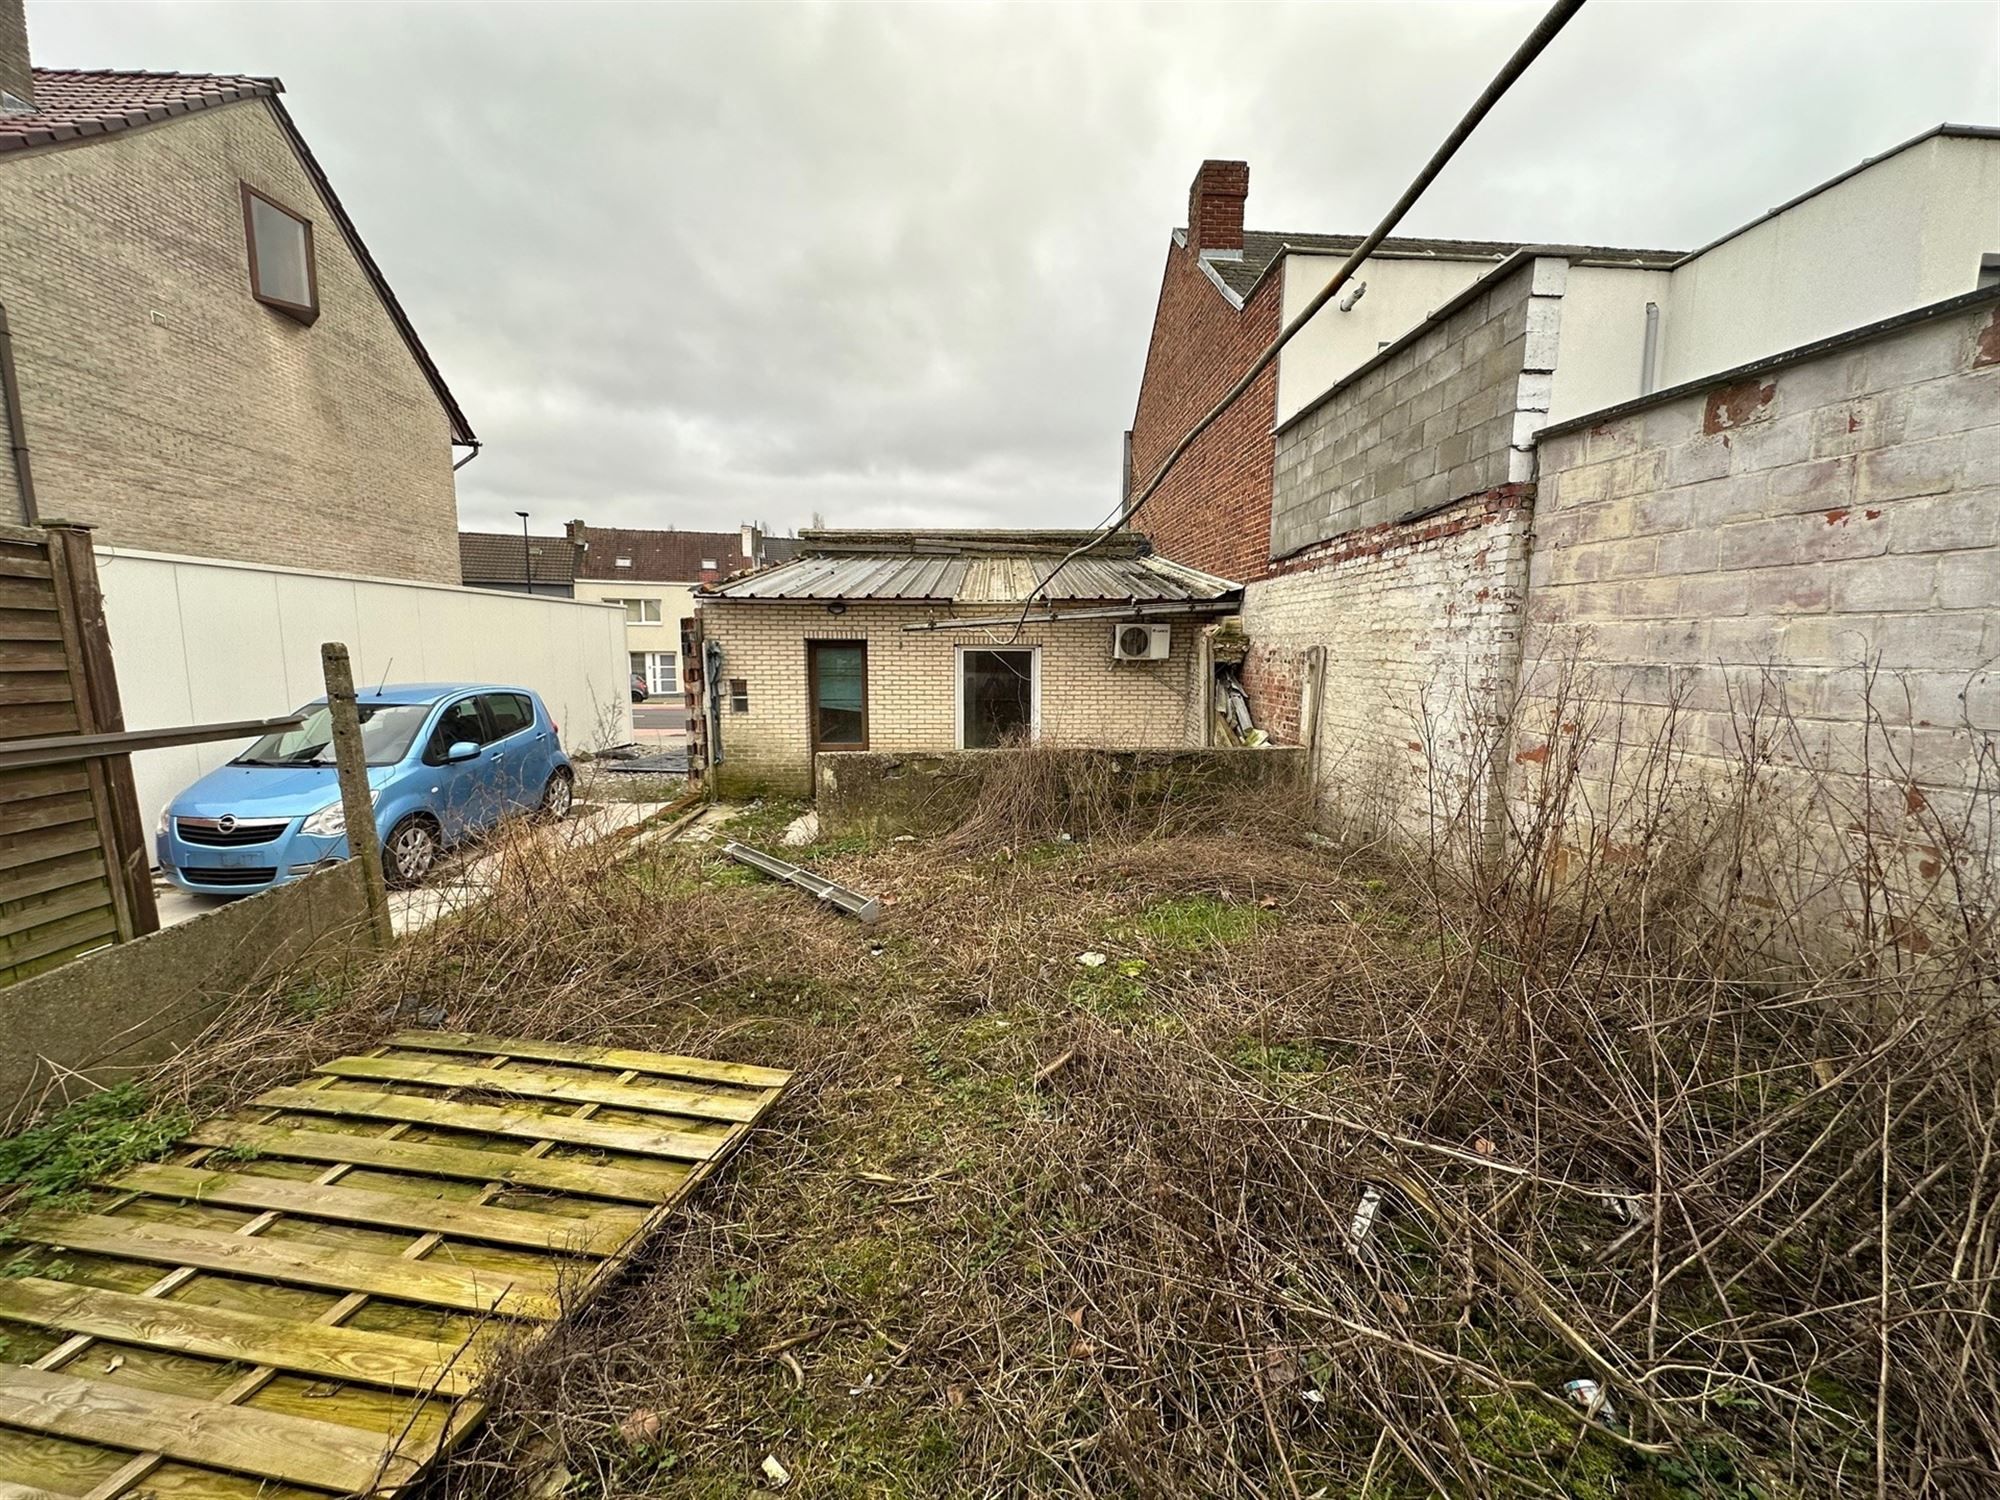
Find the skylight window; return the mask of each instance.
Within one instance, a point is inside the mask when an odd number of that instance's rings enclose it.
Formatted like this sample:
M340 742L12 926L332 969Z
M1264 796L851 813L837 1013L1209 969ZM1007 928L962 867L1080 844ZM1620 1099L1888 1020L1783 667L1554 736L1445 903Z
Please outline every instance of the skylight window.
M251 286L254 299L309 326L319 315L311 223L245 182L241 187Z

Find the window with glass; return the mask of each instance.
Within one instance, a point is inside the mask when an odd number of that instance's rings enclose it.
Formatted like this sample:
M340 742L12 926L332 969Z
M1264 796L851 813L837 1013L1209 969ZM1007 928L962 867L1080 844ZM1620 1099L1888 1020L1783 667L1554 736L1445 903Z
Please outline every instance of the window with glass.
M626 623L631 624L660 624L662 619L661 601L658 597L646 598L628 598L606 601L621 604L625 611Z
M866 704L866 643L856 641L808 642L809 687L813 749L866 749L868 744Z
M319 313L311 222L245 182L241 188L252 293L256 300L305 324L313 323Z
M442 764L452 746L459 743L484 744L487 739L486 725L480 714L477 699L469 697L451 704L441 715L426 746L424 760L431 764Z
M263 766L334 764L331 713L324 703L309 705L299 711L303 721L298 727L262 736L233 760L233 764ZM399 762L408 751L429 710L429 704L363 704L358 706L365 757L369 765L391 765Z
M996 650L966 648L960 652L960 746L967 749L992 748L1032 739L1036 728L1038 692L1038 653L1034 649Z
M533 722L533 711L528 699L523 695L511 693L485 694L485 703L494 739L503 738L529 728Z

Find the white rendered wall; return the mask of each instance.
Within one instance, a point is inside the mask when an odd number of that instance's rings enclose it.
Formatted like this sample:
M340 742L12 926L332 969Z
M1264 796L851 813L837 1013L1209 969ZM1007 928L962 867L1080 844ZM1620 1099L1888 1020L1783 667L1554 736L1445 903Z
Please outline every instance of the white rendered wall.
M310 573L282 568L98 547L97 562L127 729L147 729L282 715L324 694L319 651L323 642L343 641L351 652L357 684L483 681L526 687L542 695L570 751L630 740L631 722L623 612L601 604L393 580ZM241 751L241 742L145 751L132 757L139 801L149 836L162 807L185 786Z
M1556 422L1641 396L1646 304L1651 301L1661 308L1663 326L1670 281L1669 272L1627 268L1580 265L1572 262L1568 269L1560 316L1559 346L1548 421Z

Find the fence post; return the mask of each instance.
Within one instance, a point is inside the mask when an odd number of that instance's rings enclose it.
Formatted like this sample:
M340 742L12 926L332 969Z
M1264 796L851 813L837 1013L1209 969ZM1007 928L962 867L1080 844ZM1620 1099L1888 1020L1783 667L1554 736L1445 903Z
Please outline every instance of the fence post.
M333 742L350 856L359 862L368 912L377 947L387 948L393 939L379 837L375 821L349 652L344 643L332 642L322 644L322 664L331 721Z
M59 612L67 616L73 634L69 638L84 690L77 704L79 728L85 733L114 733L126 729L89 526L56 520L46 524L53 576L59 596ZM120 916L121 938L128 939L156 931L160 925L152 884L150 845L140 813L129 755L113 754L91 762L88 773L101 790L110 815L100 831Z

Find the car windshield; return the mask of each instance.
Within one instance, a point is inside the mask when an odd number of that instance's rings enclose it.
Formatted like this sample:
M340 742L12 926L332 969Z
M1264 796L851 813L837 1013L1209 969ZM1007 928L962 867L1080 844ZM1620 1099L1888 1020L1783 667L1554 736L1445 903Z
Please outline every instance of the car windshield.
M230 763L238 765L271 766L332 765L334 761L330 710L324 703L309 705L299 711L303 721L298 727L263 736ZM367 764L374 766L394 765L404 757L430 711L431 704L363 704L358 705Z

